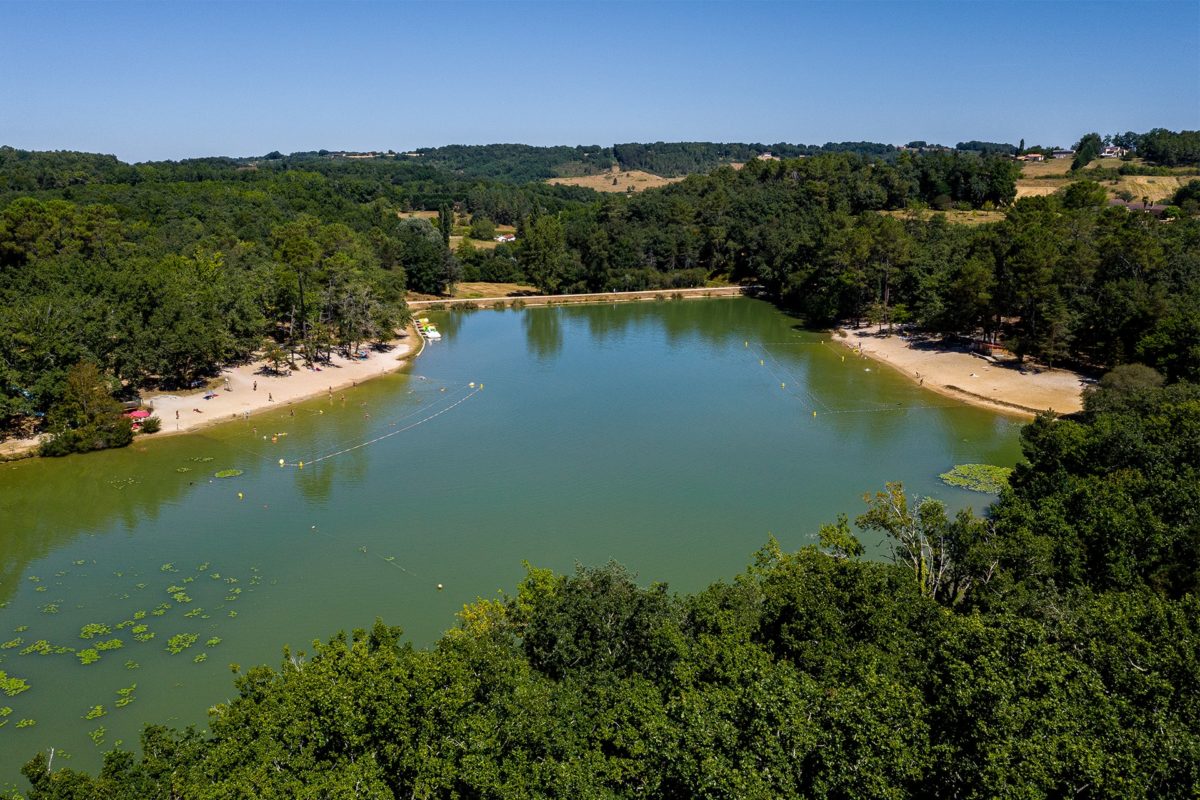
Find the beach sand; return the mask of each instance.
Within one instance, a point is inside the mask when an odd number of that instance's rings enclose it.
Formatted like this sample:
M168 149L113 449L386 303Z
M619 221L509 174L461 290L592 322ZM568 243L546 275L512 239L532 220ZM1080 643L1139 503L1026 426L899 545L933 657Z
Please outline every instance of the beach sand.
M1004 413L1028 417L1049 409L1061 414L1073 413L1082 409L1082 390L1086 384L1084 376L1068 370L1039 368L1027 363L1023 372L1014 359L1001 357L994 362L960 347L946 346L938 339L879 334L872 328L837 329L832 340L900 371L927 388L947 396Z
M260 361L222 369L213 388L186 392L150 393L143 395L143 406L162 420L161 432L138 437L140 444L168 435L193 431L206 426L238 419L345 388L355 384L399 369L412 354L420 350L423 341L411 327L399 338L388 343L388 350L379 351L364 347L370 355L365 359L348 359L335 355L330 365L319 365L319 371L304 368L275 375L264 369L266 362ZM15 456L35 449L39 443L38 438L8 440L0 444L0 456ZM215 392L216 396L206 401L204 395Z

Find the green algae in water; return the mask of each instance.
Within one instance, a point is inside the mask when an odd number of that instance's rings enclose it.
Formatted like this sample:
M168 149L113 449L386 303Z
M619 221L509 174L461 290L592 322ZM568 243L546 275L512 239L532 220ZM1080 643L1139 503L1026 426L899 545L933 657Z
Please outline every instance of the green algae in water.
M202 663L207 660L207 653L202 653L198 655L192 660L197 664Z
M127 660L123 666L128 670L132 670L139 669L141 665L137 662L132 660Z
M105 716L107 712L102 705L95 705L88 710L83 719L90 720L96 719Z
M100 653L95 649L90 648L79 651L76 655L82 665L86 666L100 660Z
M16 728L23 728L32 727L36 725L36 720L29 718L19 720L16 724Z
M0 690L10 697L15 696L29 689L29 684L23 679L14 676L10 676L4 671L0 669Z
M105 651L120 649L125 646L123 640L114 637L113 639L97 642L94 646L96 650Z
M237 469L225 469L214 473L214 477L219 478L230 478L239 476L243 474L243 470Z
M106 625L98 623L90 623L83 626L79 634L79 638L84 639L90 639L111 633L111 628Z
M1012 468L981 464L962 464L939 476L944 483L973 491L990 494L999 494L1008 484L1008 479L1012 472Z
M222 639L218 637L213 637L208 639L206 643L206 647L214 647L218 645L222 642Z
M106 734L106 729L103 725L89 732L88 736L96 746L100 746L103 744Z
M172 654L178 654L190 647L199 639L198 634L182 633L170 637L168 640L166 650Z
M0 644L0 649L10 649L20 647L24 642L23 638L19 637Z

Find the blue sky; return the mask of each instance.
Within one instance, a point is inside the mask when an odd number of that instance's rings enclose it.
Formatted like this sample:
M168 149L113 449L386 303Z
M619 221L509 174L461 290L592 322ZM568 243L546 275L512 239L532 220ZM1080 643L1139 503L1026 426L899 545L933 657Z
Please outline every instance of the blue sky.
M856 139L900 143L916 139L952 144L965 139L1069 145L1084 132L1200 128L1200 1L1147 3L987 2L693 3L689 2L535 3L352 2L65 3L0 1L0 143L28 149L72 149L111 153L129 161L319 149L401 149L456 143L603 144L634 141L687 140L818 143Z

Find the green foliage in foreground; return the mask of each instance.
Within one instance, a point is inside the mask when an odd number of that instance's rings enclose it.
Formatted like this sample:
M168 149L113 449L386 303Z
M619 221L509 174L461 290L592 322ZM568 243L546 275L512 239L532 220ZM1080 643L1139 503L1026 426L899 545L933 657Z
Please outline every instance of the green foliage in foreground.
M946 484L975 491L992 494L999 494L1008 484L1008 479L1012 472L1012 468L981 464L961 464L954 467L949 471L940 475L940 479Z
M513 599L474 603L434 648L419 651L398 643L399 630L382 624L316 644L312 654L288 653L279 669L255 668L237 680L240 697L213 710L209 733L146 728L140 762L129 752L112 751L95 779L66 769L47 774L44 754L29 762L30 800L73 797L422 797L995 797L1000 796L1191 797L1200 780L1200 701L1196 692L1200 605L1193 597L1177 604L1145 593L1078 594L1053 616L956 614L921 594L902 567L831 558L811 548L789 555L770 545L733 584L718 583L693 596L672 596L663 586L640 587L617 565L559 577L533 569Z

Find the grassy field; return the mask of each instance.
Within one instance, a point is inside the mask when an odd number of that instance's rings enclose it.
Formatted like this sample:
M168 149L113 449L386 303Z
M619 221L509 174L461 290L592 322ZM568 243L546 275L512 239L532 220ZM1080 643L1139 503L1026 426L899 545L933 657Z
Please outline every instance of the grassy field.
M1005 213L1001 211L991 211L973 210L963 211L953 210L938 212L928 209L923 210L905 209L904 210L884 211L880 213L902 220L908 219L915 215L918 219L927 220L937 213L942 213L949 224L976 225L1001 221L1005 218Z
M1087 166L1079 176L1069 176L1071 159L1054 159L1039 163L1030 163L1023 166L1022 175L1017 182L1017 197L1041 196L1055 193L1075 180L1088 177L1088 173L1100 168L1116 169L1125 163L1116 159L1097 159ZM1110 198L1116 198L1119 192L1127 191L1137 200L1147 196L1152 203L1169 200L1178 189L1190 181L1197 179L1197 175L1180 174L1165 176L1120 176L1115 179L1106 179L1099 181L1108 192ZM1135 165L1142 162L1134 160Z
M466 282L456 284L451 298L471 299L476 298L518 296L530 294L537 294L537 289L533 285L516 283ZM411 292L407 296L407 300L438 300L447 298L440 296Z
M664 178L641 170L622 171L615 167L611 172L594 175L570 178L552 178L547 180L549 184L580 186L603 192L636 192L651 188L658 188L682 180L682 178Z

